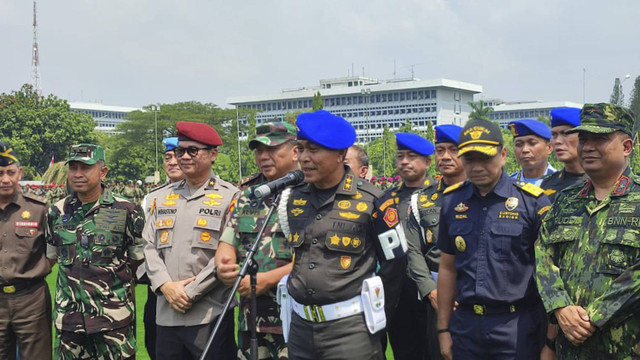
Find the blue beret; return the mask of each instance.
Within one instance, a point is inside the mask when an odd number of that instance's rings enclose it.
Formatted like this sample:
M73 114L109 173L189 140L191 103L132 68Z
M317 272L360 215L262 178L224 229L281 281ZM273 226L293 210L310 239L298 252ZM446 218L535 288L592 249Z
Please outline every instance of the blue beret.
M549 127L544 123L538 120L530 119L523 119L519 120L514 120L509 123L509 128L514 138L516 137L530 135L535 135L545 139L550 140L551 138L551 131Z
M333 150L341 150L349 148L356 141L356 132L353 126L346 120L325 110L319 110L314 112L299 114L296 120L297 129L296 134L298 140L307 140Z
M552 109L550 113L551 117L551 126L553 127L563 125L568 125L572 127L579 126L581 122L580 119L580 115L581 109L579 108L564 107Z
M433 154L434 149L434 145L430 141L423 137L419 135L411 133L396 133L396 142L398 150L410 150L415 152L421 155L428 156Z
M162 142L165 147L165 153L173 150L178 146L178 137L169 137L171 138L166 138L162 140Z
M447 142L451 142L457 144L458 144L459 133L462 129L462 127L456 125L450 124L446 124L444 125L440 125L435 127L435 143Z

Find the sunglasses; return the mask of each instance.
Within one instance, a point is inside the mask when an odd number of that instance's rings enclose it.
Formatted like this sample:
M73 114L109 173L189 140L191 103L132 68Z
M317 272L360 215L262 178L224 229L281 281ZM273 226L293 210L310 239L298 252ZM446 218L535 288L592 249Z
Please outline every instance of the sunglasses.
M184 156L185 152L191 157L196 157L199 151L202 150L209 150L213 148L214 147L197 148L199 147L194 146L190 146L186 148L182 147L176 147L174 150L176 156L179 157Z

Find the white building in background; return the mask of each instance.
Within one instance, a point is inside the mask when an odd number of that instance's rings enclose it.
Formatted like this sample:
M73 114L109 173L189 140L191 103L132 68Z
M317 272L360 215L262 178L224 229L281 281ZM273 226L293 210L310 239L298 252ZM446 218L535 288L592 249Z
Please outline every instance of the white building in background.
M323 100L323 108L348 120L355 128L358 136L356 142L363 143L382 136L385 124L392 130L396 130L410 120L414 128L425 132L430 121L433 125L448 124L462 125L467 121L470 110L468 103L474 100L473 95L482 92L482 86L464 82L446 79L420 80L415 78L387 80L380 80L359 76L320 80L319 86L283 90L279 93L269 95L234 97L227 99L227 103L237 107L257 110L256 124L276 120L283 120L285 113L292 112L307 111L311 109L313 96L319 91Z
M116 133L115 129L117 125L125 121L124 119L127 114L134 111L143 109L138 108L118 106L105 105L97 103L69 102L71 111L86 113L90 115L97 123L95 130L112 134Z
M552 102L538 101L507 102L497 99L489 99L485 101L485 105L493 107L494 111L488 115L490 119L498 121L500 126L506 128L509 122L515 120L529 118L536 119L539 117L543 117L550 118L550 112L552 108L567 107L582 108L583 104L565 101L556 101Z

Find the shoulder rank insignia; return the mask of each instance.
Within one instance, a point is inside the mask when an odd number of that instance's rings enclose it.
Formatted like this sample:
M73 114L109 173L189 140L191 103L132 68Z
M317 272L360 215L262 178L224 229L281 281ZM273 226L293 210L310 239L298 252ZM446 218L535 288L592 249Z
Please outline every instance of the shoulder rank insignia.
M514 183L517 187L530 194L536 197L540 196L544 193L543 189L531 183L521 182L523 181L518 181Z
M464 181L463 181L450 186L446 188L443 192L443 194L446 194L459 188L464 184Z
M352 189L353 181L353 176L348 174L349 175L346 175L344 182L343 190L348 191L349 191Z
M556 193L556 190L552 189L547 189L543 191L545 192L544 193L548 196L552 195L552 194Z

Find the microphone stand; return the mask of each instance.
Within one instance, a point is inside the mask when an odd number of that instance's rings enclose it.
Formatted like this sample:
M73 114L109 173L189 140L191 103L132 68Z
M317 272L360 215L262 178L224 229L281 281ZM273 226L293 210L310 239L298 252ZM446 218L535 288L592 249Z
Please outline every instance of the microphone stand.
M254 260L254 256L257 250L264 231L268 225L270 219L277 205L280 194L278 193L273 199L269 207L268 213L258 233L254 242L249 249L244 263L239 272L238 276L226 301L222 312L217 319L215 326L199 359L200 360L205 360L207 354L223 320L229 309L240 283L244 277L248 272L250 276L251 298L251 316L247 317L249 321L248 325L251 331L250 350L251 360L258 360L258 346L256 326L257 308L257 299L256 292L258 265Z

